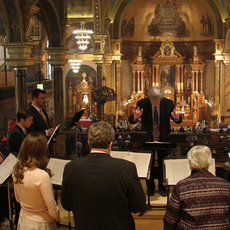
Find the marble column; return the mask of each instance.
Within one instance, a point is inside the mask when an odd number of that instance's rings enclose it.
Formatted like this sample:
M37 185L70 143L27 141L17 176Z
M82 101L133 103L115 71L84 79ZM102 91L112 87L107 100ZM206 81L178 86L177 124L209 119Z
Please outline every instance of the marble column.
M106 85L107 87L112 88L112 83L111 70L111 66L110 64L106 64L105 67L106 74L105 72L106 80ZM113 103L112 101L108 101L107 103L106 101L106 106L105 110L107 114L112 114L110 113L114 112L116 111L112 111L112 103Z
M27 86L27 77L26 79L27 73L27 68L16 68L14 69L15 83L15 106L16 112L19 110L26 109L28 108L27 101L27 93L28 95Z
M98 88L102 87L102 64L97 64L97 85L96 83L97 87Z
M60 125L59 134L57 135L55 145L55 156L60 157L65 157L66 155L65 139L65 135L60 133L65 131L64 130L65 124L64 108L63 77L63 72L62 67L68 62L65 58L65 56L67 49L63 47L51 47L47 48L49 58L48 61L52 66L52 76L54 83L54 111L55 125L56 127L59 123Z
M216 61L215 64L215 101L216 107L214 108L218 111L216 112L219 113L220 97L220 89L219 91L220 87L220 61Z
M4 43L0 44L5 48L7 48L8 53L9 57L4 59L5 63L5 65L14 68L15 72L14 76L15 76L15 107L16 112L21 109L27 109L27 83L26 79L27 71L27 67L34 65L34 58L30 58L31 50L35 44L30 42L17 43L11 42L9 43Z
M116 111L118 111L121 100L121 65L122 61L120 60L121 61L116 61L116 89L115 91L117 95L117 102Z

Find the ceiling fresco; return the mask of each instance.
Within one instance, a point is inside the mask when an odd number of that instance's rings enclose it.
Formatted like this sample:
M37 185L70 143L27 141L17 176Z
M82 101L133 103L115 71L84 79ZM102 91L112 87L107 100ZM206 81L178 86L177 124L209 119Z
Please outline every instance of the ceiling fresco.
M212 12L202 0L193 0L192 2L185 0L163 0L159 1L147 0L142 0L141 6L139 0L133 0L124 11L121 23L121 38L125 40L142 41L160 40L163 37L168 36L173 37L174 40L209 40L214 38L216 25Z

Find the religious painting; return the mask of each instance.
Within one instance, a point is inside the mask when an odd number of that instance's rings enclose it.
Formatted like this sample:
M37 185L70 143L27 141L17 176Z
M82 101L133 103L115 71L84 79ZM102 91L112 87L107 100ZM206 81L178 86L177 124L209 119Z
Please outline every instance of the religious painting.
M201 35L204 36L209 37L214 35L214 25L209 15L207 13L206 17L205 15L202 15L201 19L200 17L200 23L202 24Z
M127 20L124 20L122 21L121 36L122 37L130 38L134 36L135 24L135 17L133 16L132 15L131 19Z
M160 66L160 72L161 88L163 89L167 87L171 87L174 88L175 78L175 66Z
M82 103L84 104L88 104L89 102L89 95L87 94L82 94Z
M163 0L159 1L143 0L141 5L139 0L132 0L127 6L121 18L121 37L124 37L131 41L157 41L166 35L164 34L169 33L169 40L173 40L175 38L191 41L192 40L205 40L214 38L215 30L217 27L217 19L215 19L211 10L205 3L205 1L193 0L193 4L186 0Z
M93 11L92 4L92 0L67 0L67 17L70 18L93 18Z
M165 56L170 56L171 52L171 48L168 46L167 45L164 49L164 52Z

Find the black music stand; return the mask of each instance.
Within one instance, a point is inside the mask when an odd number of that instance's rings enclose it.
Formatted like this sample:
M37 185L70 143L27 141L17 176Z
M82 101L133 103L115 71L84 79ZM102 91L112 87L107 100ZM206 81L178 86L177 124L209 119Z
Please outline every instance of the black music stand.
M86 109L82 109L82 110L76 113L75 114L72 119L67 128L67 130L68 130L74 126L75 126L76 138L76 154L79 158L81 156L78 154L77 143L77 124L82 116L85 110Z
M172 150L170 149L176 148L176 146L175 144L171 144L171 142L157 142L159 143L153 142L146 142L142 144L142 148L145 149L154 151L157 150L165 150L170 152ZM141 212L140 212L138 216L142 216L146 211L153 209L157 209L161 208L165 209L167 205L154 205L154 206L150 204L150 197L148 194L148 201L145 209ZM164 182L165 187L166 185L167 197L169 197L169 189L166 179ZM149 183L149 180L147 180L147 183ZM151 171L151 166L150 169ZM168 201L168 198L167 199Z

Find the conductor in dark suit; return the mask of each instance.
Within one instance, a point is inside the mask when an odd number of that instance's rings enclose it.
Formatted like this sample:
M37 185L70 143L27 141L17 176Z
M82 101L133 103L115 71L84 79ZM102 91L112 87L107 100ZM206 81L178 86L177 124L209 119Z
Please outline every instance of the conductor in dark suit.
M33 115L30 111L26 110L21 110L16 113L17 122L18 122L14 128L13 128L9 134L8 142L9 144L9 148L10 152L17 156L18 153L21 145L27 133L26 129L28 129L31 125L33 122Z
M89 129L88 136L88 141L91 148L91 153L85 157L81 158L77 158L66 165L64 170L61 195L61 202L64 209L73 212L75 224L75 230L80 230L84 229L91 230L135 230L135 224L131 212L136 213L144 210L146 202L145 195L142 186L138 177L136 167L134 163L121 159L112 158L110 154L112 143L115 137L115 132L111 125L103 120L92 124Z
M182 117L180 116L180 112L176 111L172 100L162 97L162 93L159 87L154 86L150 88L148 93L148 97L138 101L137 106L135 110L133 110L133 114L129 117L129 122L132 124L136 123L141 117L141 130L147 132L147 141L155 141L168 142L170 141L169 137L170 129L170 118L177 123L182 123ZM166 188L163 184L163 159L167 156L167 152L164 150L157 150L158 162L158 174L156 175L158 180L158 185L159 191L161 196L167 196ZM151 170L150 179L147 184L148 187L147 194L151 196L154 195L155 186L154 177L154 166L155 162L153 160ZM155 151L153 151L153 159L155 158Z
M49 120L48 115L45 109L43 108L45 104L46 100L46 93L44 90L38 89L34 89L32 92L32 103L29 109L29 110L33 115L33 123L28 130L28 133L33 132L38 132L43 134L48 137L51 136L54 130L51 126Z

